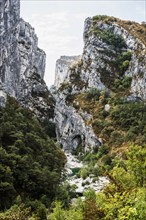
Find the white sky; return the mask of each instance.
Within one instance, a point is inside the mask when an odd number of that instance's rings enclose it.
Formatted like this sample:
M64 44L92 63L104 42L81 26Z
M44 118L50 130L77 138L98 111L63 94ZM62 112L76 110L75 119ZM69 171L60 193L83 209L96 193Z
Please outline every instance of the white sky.
M39 47L45 51L47 55L46 64L45 80L48 86L52 85L54 83L55 69L55 64L57 59L62 55L78 55L82 53L83 47L83 42L82 38L83 32L84 21L87 17L91 17L99 14L104 15L111 15L123 19L127 20L131 20L139 22L146 21L146 0L130 0L132 1L124 0L111 0L81 1L76 0L72 1L67 1L31 0L21 0L21 16L34 27L37 35L39 39Z

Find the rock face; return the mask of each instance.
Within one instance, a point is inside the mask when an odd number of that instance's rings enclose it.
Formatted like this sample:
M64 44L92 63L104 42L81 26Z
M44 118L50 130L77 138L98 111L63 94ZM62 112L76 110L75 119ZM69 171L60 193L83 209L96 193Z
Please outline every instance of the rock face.
M68 58L66 57L57 61L56 83L58 90L57 102L55 112L55 118L57 129L57 133L58 139L65 149L76 149L79 147L83 148L85 151L97 147L102 144L98 138L94 133L92 127L87 122L88 120L92 120L92 115L87 114L87 112L83 111L73 98L75 95L90 91L91 89L95 88L101 91L103 90L115 92L115 90L117 81L122 83L126 81L125 89L128 84L129 88L127 100L139 98L145 100L146 98L146 34L146 26L143 24L141 25L135 22L125 21L112 17L104 16L94 16L96 17L86 19L84 27L84 48L82 56L80 57L73 63L68 62ZM105 106L105 111L109 111L110 106ZM59 61L59 67L57 66Z
M132 77L131 94L132 94L146 100L146 88L145 84L146 76L146 52L145 35L146 27L137 23L128 21L122 21L116 18L100 16L95 17L86 19L84 29L84 40L85 44L83 53L82 58L83 63L81 77L84 81L88 82L88 87L97 87L102 90L104 88L111 88L107 81L111 81L111 77L117 77L115 73L119 71L119 68L113 63L117 61L117 57L121 56L127 51L131 53L131 59L129 64L125 70L122 74Z
M5 107L7 98L7 94L2 90L0 90L0 107Z
M61 56L60 59L59 58L56 62L55 77L55 84L56 88L59 88L60 84L64 82L66 80L68 80L68 75L69 67L78 60L80 56Z
M56 125L57 137L59 141L65 150L69 151L76 150L79 146L81 151L85 151L91 149L100 145L101 144L100 142L95 135L93 131L92 127L86 125L84 119L84 117L91 117L87 115L78 114L78 113L75 108L71 107L73 106L68 106L65 101L66 97L66 95L62 93L58 96L56 103L55 112L55 119Z
M46 55L42 50L38 48L38 40L33 28L20 17L20 0L3 0L0 4L0 16L1 20L0 27L0 45L1 43L0 52L0 78L1 88L10 95L14 97L21 102L24 106L32 109L38 115L42 117L49 115L52 117L50 114L50 109L52 109L55 101L49 101L50 97L52 100L52 97L48 90L46 85L43 80L45 68L45 59Z

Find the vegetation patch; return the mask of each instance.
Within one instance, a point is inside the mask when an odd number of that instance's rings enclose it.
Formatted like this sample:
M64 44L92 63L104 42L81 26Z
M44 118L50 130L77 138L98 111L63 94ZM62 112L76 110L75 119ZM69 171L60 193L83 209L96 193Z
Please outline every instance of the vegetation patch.
M67 90L71 91L72 90L71 86L72 85L68 82L63 81L65 82L61 83L60 88L59 86L58 92L64 92L62 91Z
M129 67L129 63L132 57L132 53L130 51L126 51L128 52L125 52L116 58L115 63L115 64L117 67L119 71L118 71L120 76L124 76L123 75L128 68Z
M38 201L43 205L48 205L55 198L56 188L59 187L60 182L66 159L65 155L55 143L52 138L52 126L45 128L45 124L40 123L30 110L21 107L15 99L9 97L5 108L0 108L0 179L1 180L0 187L0 210L4 210L8 208L14 204L18 204L19 199L19 204L23 203L26 207L30 207L32 210L32 202ZM10 216L6 212L6 216ZM44 132L46 128L47 132ZM49 128L51 131L49 134Z
M146 174L146 165L145 161L146 155L146 146L143 147L135 145L131 145L128 151L125 152L125 159L121 159L120 157L116 157L112 162L114 167L110 171L104 168L105 176L106 174L111 182L103 189L103 191L97 194L91 189L87 190L84 194L85 200L78 199L75 203L71 204L69 209L65 209L62 204L57 202L52 210L50 217L51 220L58 220L63 219L74 220L74 216L78 220L103 220L110 219L108 220L116 219L123 220L121 219L136 220L141 220L145 219L146 201L145 194L146 196L146 188L145 190L146 180L145 178ZM111 160L106 156L106 163L111 163Z
M105 42L108 44L113 46L115 50L116 49L127 48L126 44L122 36L115 34L114 34L112 29L106 30L105 30L98 28L100 27L94 26L92 32L92 34L93 32L95 36L99 37Z
M117 18L113 17L114 16L100 15L95 15L97 16L93 16L92 20L93 18L93 22L101 21L108 22L110 21L111 22L117 21Z
M90 114L92 117L91 119L85 122L87 125L92 125L94 131L97 137L102 139L103 143L108 145L110 149L108 154L121 151L122 153L124 149L123 146L127 147L127 142L134 142L141 145L145 144L146 138L145 134L146 120L146 106L144 102L127 101L126 97L128 93L127 92L131 84L131 77L126 76L121 80L115 80L115 93L107 91L98 91L98 89L92 89L87 92L75 95L72 100L72 104L78 102L78 104L82 110ZM109 111L105 110L105 106L107 103L110 107ZM72 105L76 108L76 105ZM79 111L78 107L76 111Z

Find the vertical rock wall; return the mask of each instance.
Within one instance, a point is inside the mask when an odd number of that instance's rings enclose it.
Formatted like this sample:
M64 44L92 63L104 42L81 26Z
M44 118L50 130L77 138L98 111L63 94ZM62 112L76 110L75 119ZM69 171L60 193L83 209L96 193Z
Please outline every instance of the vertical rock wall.
M39 115L44 116L50 115L51 110L50 109L54 108L54 102L52 97L43 79L45 70L45 60L46 56L44 51L38 48L38 40L33 27L32 29L31 25L20 18L20 0L2 0L0 3L0 86L5 92L14 97L18 100L26 107L28 107L35 111ZM51 117L53 117L51 112Z

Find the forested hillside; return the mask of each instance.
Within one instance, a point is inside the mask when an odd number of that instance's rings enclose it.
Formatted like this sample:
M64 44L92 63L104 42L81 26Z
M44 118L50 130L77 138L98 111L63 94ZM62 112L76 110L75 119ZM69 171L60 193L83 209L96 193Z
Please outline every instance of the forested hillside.
M0 168L0 220L146 220L146 214L146 80L146 22L140 24L135 22L121 20L112 16L98 15L85 20L83 37L84 41L83 52L81 56L61 56L56 63L55 84L49 91L44 80L45 64L45 52L38 47L38 39L31 25L20 18L20 0L2 0L0 4L1 31L0 36Z
M13 98L9 97L5 108L0 108L0 171L0 211L10 208L14 204L18 205L22 204L27 207L31 207L32 211L42 207L49 206L56 196L56 190L61 181L61 175L63 171L66 158L63 152L55 142L55 131L52 122L46 125L37 119L30 110L21 107L19 103ZM0 219L12 219L9 217L3 217L0 213Z

